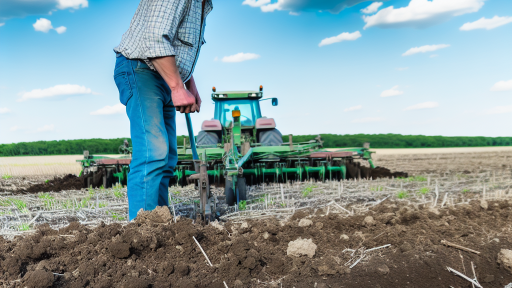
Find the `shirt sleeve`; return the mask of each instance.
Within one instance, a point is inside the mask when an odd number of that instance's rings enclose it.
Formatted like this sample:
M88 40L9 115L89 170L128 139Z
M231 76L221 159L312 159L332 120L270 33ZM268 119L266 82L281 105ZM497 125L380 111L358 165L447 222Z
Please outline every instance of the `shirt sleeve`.
M144 58L152 58L176 55L175 47L172 46L180 23L184 15L187 4L190 1L176 0L150 0L147 13L145 13L147 19L145 19L146 22L144 36L144 43L145 47Z

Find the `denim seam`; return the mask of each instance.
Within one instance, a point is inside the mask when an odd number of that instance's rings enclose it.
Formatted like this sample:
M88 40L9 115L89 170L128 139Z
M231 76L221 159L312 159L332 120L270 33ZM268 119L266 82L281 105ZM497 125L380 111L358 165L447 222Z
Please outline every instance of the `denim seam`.
M144 165L144 176L143 180L144 184L144 194L143 192L144 200L144 210L148 209L147 208L147 185L146 178L147 170L147 166L149 155L148 147L147 134L144 116L142 110L140 98L140 94L138 88L137 79L135 74L135 70L133 69L133 65L130 65L130 69L132 70L135 87L134 87L137 91L137 98L143 126L146 149L146 157Z

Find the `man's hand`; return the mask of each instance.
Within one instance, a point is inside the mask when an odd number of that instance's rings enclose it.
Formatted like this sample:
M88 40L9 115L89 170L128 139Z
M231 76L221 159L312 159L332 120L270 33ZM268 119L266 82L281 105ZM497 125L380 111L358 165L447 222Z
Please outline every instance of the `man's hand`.
M197 100L198 95L197 88L195 92L197 95L197 97L190 92L185 88L177 67L174 56L169 56L165 57L157 58L150 59L155 68L162 77L167 83L171 90L171 95L173 103L176 108L176 110L182 113L190 113L199 112L200 98L199 99L199 106L197 105L198 101ZM194 88L195 88L195 83L193 84ZM190 81L186 82L189 83Z
M198 112L200 111L200 107L202 102L194 80L193 76L192 76L189 81L186 82L185 85L190 93L195 97L196 101L192 109L194 109Z
M192 93L186 89L182 86L182 87L171 88L172 98L173 103L176 108L176 110L182 113L190 113L199 112L199 109L196 104L196 99Z

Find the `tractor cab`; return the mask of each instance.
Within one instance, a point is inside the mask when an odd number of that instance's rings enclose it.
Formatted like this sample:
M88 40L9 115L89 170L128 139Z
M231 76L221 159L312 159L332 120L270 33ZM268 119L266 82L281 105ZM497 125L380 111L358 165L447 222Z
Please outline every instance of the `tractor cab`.
M234 115L238 115L239 124L242 135L247 142L256 143L260 143L264 134L273 134L280 133L275 129L276 125L274 119L262 116L260 105L259 101L272 100L272 105L276 107L278 103L277 98L263 99L263 88L261 85L259 91L221 91L217 92L215 87L213 87L211 97L215 104L215 111L214 118L203 122L201 130L197 138L197 146L215 146L222 143L223 144L229 142L229 138L235 122ZM267 145L281 145L274 139L272 143L267 143ZM279 137L270 137L273 139L281 138Z
M212 97L215 103L215 112L214 119L219 120L223 127L229 127L232 125L233 119L232 115L234 110L239 110L241 115L240 118L242 128L250 128L255 126L257 119L262 118L259 102L262 96L247 97L252 94L258 95L260 93L254 93L251 91L246 91L242 92L236 91L238 92L222 92L223 94L217 94L216 97ZM244 95L244 97L235 97L239 95Z

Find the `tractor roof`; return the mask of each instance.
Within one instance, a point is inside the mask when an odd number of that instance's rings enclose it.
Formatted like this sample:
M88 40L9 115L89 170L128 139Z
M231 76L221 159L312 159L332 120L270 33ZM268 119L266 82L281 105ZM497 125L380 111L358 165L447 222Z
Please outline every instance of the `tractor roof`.
M246 90L244 91L221 91L212 93L212 99L216 100L239 99L261 99L263 95L263 92L259 91L251 90Z

